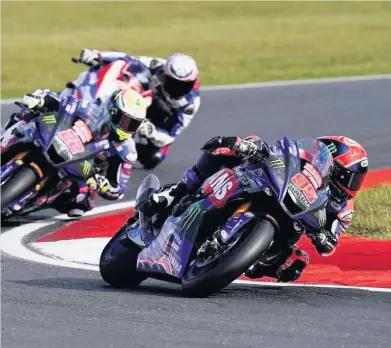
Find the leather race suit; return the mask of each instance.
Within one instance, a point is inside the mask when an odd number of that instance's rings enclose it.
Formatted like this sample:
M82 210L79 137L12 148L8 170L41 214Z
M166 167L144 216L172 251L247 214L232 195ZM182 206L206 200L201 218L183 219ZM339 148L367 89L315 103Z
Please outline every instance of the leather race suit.
M216 137L212 139L204 145L203 149L211 150L203 153L195 165L186 171L182 180L169 194L174 197L173 201L178 201L184 194L195 192L200 186L204 180L223 168L232 168L241 164L243 160L243 154L240 148L240 144L249 141L268 148L271 153L272 149L258 137L252 136L242 139L235 137ZM298 279L304 269L309 263L309 257L307 253L299 249L295 245L302 236L304 231L298 231L288 227L289 231L284 229L284 234L286 238L283 242L282 252L278 255L270 260L270 263L264 264L259 262L254 265L244 274L251 278L259 278L265 276L273 277L282 282L292 281ZM324 231L313 231L307 234L311 239L313 244L317 250L322 256L331 255L335 250L339 236L349 227L353 213L353 200L336 202L330 197L326 207L326 222ZM287 223L286 226L293 226L292 223ZM281 226L285 225L283 222Z

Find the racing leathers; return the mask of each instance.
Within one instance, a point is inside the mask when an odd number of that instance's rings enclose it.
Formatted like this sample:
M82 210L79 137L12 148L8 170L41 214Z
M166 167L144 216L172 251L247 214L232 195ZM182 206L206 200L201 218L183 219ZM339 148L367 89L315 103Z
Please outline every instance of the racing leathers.
M182 180L174 187L151 196L152 210L158 210L162 206L174 206L185 194L196 192L205 179L212 175L222 168L232 168L253 157L255 153L261 152L270 154L274 150L258 137L253 136L242 139L235 137L214 137L202 147L203 153L195 165L186 171ZM259 261L249 268L245 275L251 278L259 278L265 276L276 278L280 282L294 281L299 278L303 270L309 263L309 257L306 252L297 248L296 244L305 232L303 228L297 229L292 228L292 222L286 224L288 230L284 230L285 240L282 241L282 247L278 253L271 252L267 264ZM326 208L326 223L323 231L306 231L318 253L324 256L331 255L335 250L339 236L347 229L351 221L353 212L353 200L337 202L330 196Z
M120 141L114 136L107 125L107 120L102 116L104 105L99 106L93 103L80 100L70 97L60 100L57 94L48 90L38 90L31 94L27 94L24 98L23 103L27 107L11 118L7 128L22 120L27 124L42 112L53 111L58 111L60 103L69 103L70 107L75 107L75 120L73 128L77 134L82 134L83 125L86 124L92 132L93 137L90 141L109 140L109 146L104 152L98 153L94 161L97 172L85 181L81 180L68 181L67 190L59 197L50 197L44 194L39 199L41 203L52 202L50 206L62 213L66 213L70 216L77 217L94 208L95 204L96 194L107 200L117 200L123 198L131 173L132 167L137 158L134 140L130 138Z
M155 167L163 161L167 155L170 146L184 129L187 128L198 111L201 103L199 89L199 78L196 82L193 89L186 95L177 99L172 99L162 88L160 75L163 74L163 66L166 60L158 57L140 56L131 56L122 52L101 51L85 49L81 52L80 59L81 62L93 68L99 68L108 64L116 60L123 60L132 64L140 65L150 72L143 75L149 77L149 88L152 92L152 102L147 111L147 119L150 121L143 123L134 137L138 154L138 161L142 164L145 169L151 169Z

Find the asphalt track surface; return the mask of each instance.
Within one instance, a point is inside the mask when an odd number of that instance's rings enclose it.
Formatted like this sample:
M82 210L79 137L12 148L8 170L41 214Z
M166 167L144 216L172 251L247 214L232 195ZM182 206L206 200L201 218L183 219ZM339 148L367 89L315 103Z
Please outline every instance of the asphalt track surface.
M2 255L2 345L8 348L97 347L253 347L267 346L278 347L390 347L391 294L352 290L287 287L251 287L244 285L233 285L206 300L181 298L178 286L151 280L135 291L116 291L104 285L97 272L63 268L17 260ZM213 91L203 93L200 113L191 125L178 139L172 148L166 161L155 171L164 183L177 181L187 167L193 164L199 156L199 149L203 142L215 135L244 135L255 132L269 142L286 134L294 138L334 134L347 135L362 143L368 149L370 169L390 167L391 161L391 79L383 80L342 82L338 83ZM134 198L137 187L146 173L135 170L126 199ZM10 105L2 105L2 123L11 110ZM52 210L38 216L53 215ZM19 219L14 224L23 223L27 220ZM9 230L3 223L2 232ZM100 200L99 205L108 204Z

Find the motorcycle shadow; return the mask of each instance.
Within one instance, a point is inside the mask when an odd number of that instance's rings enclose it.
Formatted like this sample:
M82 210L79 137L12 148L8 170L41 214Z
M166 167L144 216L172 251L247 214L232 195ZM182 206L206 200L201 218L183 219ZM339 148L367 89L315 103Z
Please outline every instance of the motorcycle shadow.
M104 282L103 280L94 278L46 278L44 279L35 279L19 281L12 281L12 283L21 284L33 287L42 287L50 289L70 290L77 291L87 291L111 293L115 293L147 295L170 297L184 297L179 286L168 283L156 282L147 281L136 288L132 289L127 288L119 289L111 287Z
M22 281L11 281L15 283L33 287L41 287L49 289L69 290L74 291L103 292L108 294L117 293L133 295L166 297L177 298L187 298L182 292L180 286L175 284L152 280L148 280L143 283L137 288L127 288L119 289L111 287L102 280L94 278L47 278L43 279L34 279ZM213 294L208 297L210 299L222 300L227 299L244 298L248 297L257 298L260 296L274 298L283 294L286 296L295 292L294 289L286 289L276 286L261 286L253 287L234 283L217 293Z

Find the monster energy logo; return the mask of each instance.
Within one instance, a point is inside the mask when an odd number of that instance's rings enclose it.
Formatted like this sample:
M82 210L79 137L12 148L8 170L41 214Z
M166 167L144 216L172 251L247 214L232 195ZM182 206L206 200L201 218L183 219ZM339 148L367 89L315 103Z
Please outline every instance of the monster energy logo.
M327 147L331 154L333 154L337 152L337 148L335 144L334 143L330 143Z
M202 210L202 208L200 204L198 203L196 203L192 208L184 217L181 224L181 230L184 231L188 229L193 223L197 217L197 216L201 214Z
M91 165L88 161L84 161L83 171L83 175L88 175L91 169Z
M43 118L42 118L44 123L49 124L56 124L56 119L54 115L46 115L48 116L43 116Z
M278 160L273 160L269 162L270 166L271 167L276 169L280 168L284 168L285 166L281 159L276 159Z
M320 210L318 214L319 224L320 226L324 226L324 225L326 222L326 213L324 209Z

